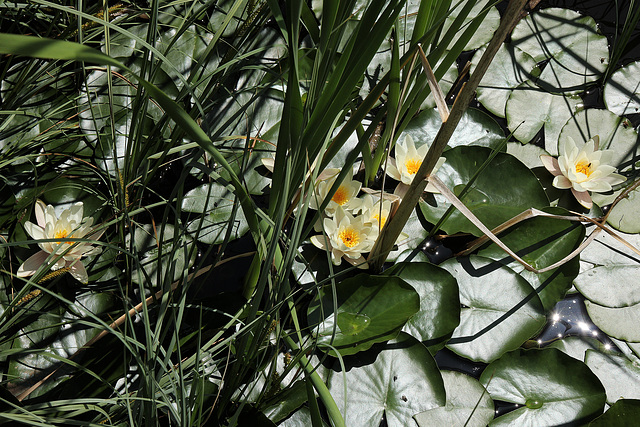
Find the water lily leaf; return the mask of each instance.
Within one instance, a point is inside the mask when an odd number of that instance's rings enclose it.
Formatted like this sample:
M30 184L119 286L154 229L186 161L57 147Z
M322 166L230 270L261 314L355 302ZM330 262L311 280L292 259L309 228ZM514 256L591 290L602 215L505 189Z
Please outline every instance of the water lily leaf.
M352 360L353 366L345 372L341 371L339 362L335 363L335 371L331 372L328 379L329 391L343 413L346 425L355 426L378 426L385 415L388 427L403 427L413 424L412 415L445 405L445 390L442 378L435 362L428 350L419 342L405 334L400 334L397 339L391 341L385 345L372 363L367 354L362 353L352 359L344 360L348 365Z
M181 277L186 269L193 263L196 255L194 250L189 248L190 238L178 231L171 225L166 224L161 227L154 228L150 224L135 228L133 238L134 246L138 254L139 266L132 274L131 279L134 283L145 285L155 288L167 280L174 281ZM130 244L132 237L130 233L125 237L127 248Z
M589 316L595 325L607 334L617 339L634 342L640 342L640 330L638 327L640 320L640 304L633 305L628 307L618 308L611 308L602 306L586 300L585 305Z
M613 308L626 307L640 303L640 290L638 286L637 278L640 277L640 265L618 265L598 266L583 272L576 278L574 284L576 288L580 293L593 302L600 305Z
M598 30L594 19L568 9L548 8L532 13L518 23L511 36L513 44L530 55L538 62L548 60L536 84L551 92L566 92L575 93L584 89L585 85L598 79L607 68L609 57L608 43L605 36L598 34Z
M478 109L468 108L462 117L459 125L454 132L449 143L449 148L460 146L475 145L496 148L504 141L504 133L501 127L492 117ZM400 141L404 140L405 135L411 136L417 146L427 143L431 144L435 138L442 124L442 120L437 110L432 108L432 109L425 110L413 118L398 139Z
M495 6L491 6L489 11L477 30L473 35L463 50L473 50L489 42L493 34L500 24L500 15ZM469 25L472 20L476 19L479 14L488 7L492 0L480 0L475 3L469 14L464 20L460 31L454 36L450 44L451 47L459 38L465 28ZM458 7L448 13L445 22L442 33L444 34L458 16L462 7ZM452 7L456 5L453 1Z
M517 350L506 354L486 367L479 381L484 384L493 399L520 404L522 407L497 418L490 424L495 426L526 425L558 425L568 423L581 424L602 413L605 401L605 393L604 388L598 379L585 364L555 349L551 349Z
M600 380L605 387L607 399L607 403L612 404L620 399L640 399L640 367L625 357L613 354L609 354L589 349L586 353L585 362L590 369Z
M586 350L597 350L602 351L606 349L602 343L595 338L587 336L568 336L554 341L545 348L555 348L572 357L580 361L585 361Z
M542 208L548 205L548 199L538 180L530 170L513 156L500 152L478 177L467 194L461 199L470 210L489 228L493 228L532 207ZM456 194L469 182L480 166L491 155L491 150L484 147L456 147L447 151L442 155L447 159L436 175ZM478 236L483 234L463 214L456 210L441 227L446 233L467 232ZM420 204L421 211L429 222L436 223L451 204L439 194L432 199Z
M583 142L598 134L600 142L599 149L608 149L614 151L612 165L621 170L632 164L635 153L638 134L629 120L602 109L588 109L579 112L564 125L560 134L557 147L546 146L547 151L555 155L559 152L563 152L564 144L568 136L577 142Z
M483 427L490 423L494 416L494 403L485 388L475 379L463 373L443 370L441 373L445 388L447 397L445 406L429 410L415 415L414 418L420 427L440 425L463 425L471 427Z
M307 407L302 407L297 411L290 417L278 424L281 427L307 427L312 425L312 417L310 411ZM323 419L322 426L325 427L330 427Z
M477 90L477 99L490 112L500 117L505 117L506 113L505 108L512 90L524 82L533 78L540 72L536 67L536 63L531 56L510 44L504 43L499 49L482 79ZM486 46L477 51L471 61L471 72L472 74L485 50ZM524 118L528 116L520 116Z
M628 247L607 233L601 232L594 240L581 254L581 263L585 266L585 270L601 265L611 266L619 264L626 265L640 265L640 256L634 252ZM636 234L616 233L621 237L635 247L640 249L640 235Z
M460 303L458 295L458 289L456 281L449 272L435 265L425 262L401 262L386 270L383 275L393 275L399 277L411 285L418 293L420 297L420 309L404 326L403 331L418 339L428 346L432 354L444 346L444 342L450 337L453 331L458 325L460 321Z
M557 141L562 128L565 124L576 112L581 102L581 98L551 94L535 86L528 81L513 89L506 103L506 115L508 128L513 132L513 136L524 144L530 142L544 126L545 141L548 145L553 141ZM533 104L537 108L530 108Z
M640 416L640 400L632 399L620 399L609 408L604 414L597 418L589 424L589 427L624 427L635 424Z
M640 211L640 191L636 188L625 198L619 201L611 210L607 219L607 223L619 230L628 233L640 233L640 218L638 218L637 212Z
M543 327L546 321L542 304L538 296L526 280L509 268L499 263L480 256L473 256L468 258L446 260L441 266L452 274L457 280L460 292L460 301L463 306L460 317L460 324L447 344L448 348L460 355L475 361L491 362L506 352L518 347Z
M613 73L604 88L604 101L608 109L615 114L620 116L632 114L636 114L640 112L640 62L634 62L624 66Z
M318 325L312 330L317 339L318 346L332 355L336 355L335 349L342 355L350 355L370 348L373 344L395 338L408 319L420 309L420 299L418 293L408 284L398 277L378 276L360 274L352 278L345 279L336 286L337 308L333 304L333 293L331 287L320 289L308 308L308 320L311 325Z
M182 202L182 210L189 212L195 212L204 214L189 223L187 229L198 240L207 244L221 244L225 239L228 228L232 227L229 241L237 239L250 229L242 211L232 191L217 182L213 182L195 188L185 195ZM233 208L238 205L234 216Z
M582 243L585 233L584 226L574 222L545 217L536 217L527 220L515 226L500 234L499 238L512 250L535 268L539 269L544 268L561 260L568 255ZM544 307L545 311L549 311L558 301L562 299L570 288L573 280L579 273L579 259L575 258L555 269L544 273L538 274L525 270L521 264L515 261L500 248L493 243L480 251L479 255L493 259L507 265L526 279L537 291ZM559 208L545 208L545 212L557 215L571 215L566 210Z

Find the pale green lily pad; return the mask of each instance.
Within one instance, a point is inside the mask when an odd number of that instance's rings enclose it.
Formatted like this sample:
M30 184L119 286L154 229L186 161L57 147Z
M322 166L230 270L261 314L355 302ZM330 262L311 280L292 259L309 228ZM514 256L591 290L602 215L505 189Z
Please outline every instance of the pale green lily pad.
M354 361L353 367L344 372L340 369L340 363L336 361L334 371L330 373L327 383L330 392L342 413L347 426L378 426L385 415L388 427L403 427L413 424L412 418L415 414L445 405L445 390L442 378L435 362L429 352L421 343L405 334L400 334L397 339L390 341L373 360L364 355L365 360L361 361L358 356L345 360L349 368L349 361Z
M500 400L518 404L523 406L493 420L490 426L502 426L527 425L531 426L575 424L580 425L603 412L605 400L605 392L601 383L585 364L555 349L550 348L541 350L517 350L506 354L498 360L487 366L480 378L494 400Z
M614 404L602 415L590 423L589 422L589 427L626 427L635 424L640 417L640 400L634 399L621 399Z
M586 300L585 304L589 317L597 327L607 334L617 339L634 342L640 342L640 328L637 327L640 323L640 304L621 308L611 308L602 306Z
M601 109L587 109L579 112L564 125L560 134L557 147L549 146L544 147L555 156L558 152L563 153L563 146L569 136L576 142L584 142L596 135L599 135L599 148L613 150L612 166L617 167L619 171L628 167L632 162L637 149L636 142L639 134L628 119L616 115L607 110Z
M640 62L635 62L626 65L613 73L604 88L604 100L607 108L615 114L620 116L640 113Z
M460 146L480 146L496 148L502 143L505 137L502 129L498 123L489 115L477 109L468 108L462 117L448 144L448 148ZM424 143L431 144L435 138L442 124L442 120L437 110L433 109L423 111L411 120L408 125L398 138L398 141L403 141L406 135L410 135L418 147Z
M517 142L509 142L507 145L507 153L512 155L515 157L536 173L536 168L544 168L543 164L539 157L542 155L549 155L549 153L544 149L533 144L524 144ZM548 175L549 172L545 170Z
M182 202L182 209L187 212L203 213L189 223L187 229L199 241L209 244L221 244L224 240L228 229L231 225L230 240L237 239L249 230L248 224L241 208L232 191L217 182L213 182L195 188L185 195ZM235 217L232 218L235 205L236 207Z
M600 232L593 242L580 254L582 263L588 266L588 269L600 265L610 266L621 265L640 265L640 255L637 254L624 244L605 232ZM640 235L636 234L616 233L623 239L636 248L640 248ZM593 228L589 231L593 233Z
M552 94L537 87L528 81L513 89L506 104L507 127L512 131L515 138L524 143L528 143L544 127L546 145L556 140L564 124L575 114L581 102L580 98Z
M611 210L606 222L618 230L628 233L640 233L640 218L637 213L640 211L640 191L636 188L625 198L619 201Z
M540 72L536 68L536 63L531 56L510 44L505 43L499 49L482 79L477 90L477 99L490 112L500 117L505 117L506 113L505 111L506 105L512 90L527 80L531 79ZM472 59L470 72L473 73L482 55L486 51L486 46L477 51Z
M585 362L590 369L600 380L605 387L607 398L607 403L612 404L621 399L640 399L640 367L625 357L613 354L609 354L589 349L586 353Z
M506 352L517 348L542 328L546 321L542 304L539 297L527 281L508 267L483 257L473 256L469 258L447 260L440 265L452 274L457 280L460 292L460 301L462 305L460 324L447 344L448 348L460 355L475 361L491 362Z
M587 350L593 350L600 351L605 350L604 345L595 338L587 336L569 336L555 341L548 345L547 348L555 348L572 357L582 362L584 361Z
M600 305L613 308L627 307L640 303L640 287L638 287L638 277L640 277L640 265L632 265L614 264L616 265L598 266L583 272L575 279L574 284L580 293L593 302Z
M512 34L512 43L525 52L532 56L534 60L540 62L549 59L537 81L538 85L549 91L555 92L576 93L584 89L585 85L598 79L606 69L609 59L608 43L606 37L598 34L596 23L591 17L583 16L576 12L568 9L549 8L534 12L519 22Z
M465 46L463 50L473 50L489 42L493 34L500 24L500 15L497 9L493 5L477 30ZM462 28L457 32L449 46L453 46L470 22L478 16L488 6L493 3L491 0L478 0L471 10L469 14L462 24ZM457 17L463 5L460 5L447 15L442 33L445 34L447 29L451 26L453 22ZM457 2L451 2L452 7L458 4Z
M420 427L428 427L438 425L446 425L476 427L484 427L494 418L494 403L485 388L475 379L460 372L442 370L441 373L446 392L447 401L445 406L432 409L415 415L414 418Z

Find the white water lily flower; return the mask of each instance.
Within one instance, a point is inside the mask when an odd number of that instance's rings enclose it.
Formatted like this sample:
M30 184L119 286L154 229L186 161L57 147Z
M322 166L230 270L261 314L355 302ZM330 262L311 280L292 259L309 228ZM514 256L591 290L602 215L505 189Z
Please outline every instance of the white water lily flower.
M23 227L34 240L51 239L78 238L86 238L90 240L97 240L105 231L100 231L87 237L94 218L83 218L83 203L79 202L66 209L57 217L53 206L48 205L37 199L35 210L37 225L27 221ZM18 269L17 276L24 277L33 275L46 261L50 254L52 260L62 255L51 268L55 270L63 268L69 268L69 273L82 283L88 283L88 274L81 261L81 257L101 253L101 248L85 242L63 241L59 242L42 242L38 244L42 250L27 259Z
M392 178L407 186L411 184L415 175L419 169L425 156L429 149L429 144L424 144L417 148L411 136L407 135L403 142L398 142L395 146L395 158L389 158L386 173ZM431 174L435 174L445 161L445 157L440 157ZM425 190L431 192L439 192L429 182Z
M361 212L360 215L364 217L365 221L372 224L373 240L375 240L384 226L391 213L393 202L387 199L381 199L370 194L366 194L361 200L361 204L355 212ZM396 240L396 244L399 244L407 239L410 236L402 231Z
M333 216L338 208L347 209L352 209L352 204L360 190L362 184L358 181L354 181L351 174L347 174L342 182L331 198L325 209L324 213L329 216ZM334 184L340 172L341 169L331 168L325 170L318 178L314 194L311 197L309 207L316 210L328 196L329 191Z
M341 207L336 209L334 218L325 218L323 222L325 234L311 237L311 242L317 247L321 249L330 250L331 254L331 258L334 265L340 265L343 257L352 264L362 268L369 268L362 254L370 251L373 246L377 232L372 232L372 224L366 221L364 216L360 215L355 217Z
M562 153L557 159L553 157L544 155L540 157L546 169L554 175L553 186L560 189L570 189L580 204L589 210L593 204L589 192L604 192L612 190L612 186L624 182L627 178L614 172L616 168L610 165L614 154L613 150L598 150L599 136L594 137L579 147L572 138L568 137Z

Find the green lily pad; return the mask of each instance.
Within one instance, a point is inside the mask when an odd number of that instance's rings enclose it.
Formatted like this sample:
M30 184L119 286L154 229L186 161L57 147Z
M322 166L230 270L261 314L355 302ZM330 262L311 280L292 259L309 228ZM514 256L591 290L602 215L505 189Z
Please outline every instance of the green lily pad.
M640 218L638 218L637 212L640 211L640 191L636 188L625 198L619 201L611 210L606 222L618 230L628 233L640 233Z
M607 398L607 403L612 404L620 399L640 399L640 367L626 357L613 354L608 354L593 350L586 351L585 363L600 380L605 387Z
M636 114L640 112L640 62L635 62L626 65L613 73L604 88L604 100L608 110L619 116L631 114Z
M491 6L491 8L478 29L464 47L464 51L476 49L489 42L493 34L500 24L500 15L495 6ZM458 39L468 25L484 10L492 3L491 0L480 0L475 3L468 16L465 19L459 32L454 37L450 44L451 47ZM446 33L446 31L457 17L462 7L459 6L448 13L445 22L442 34ZM451 2L452 7L456 6L457 2Z
M425 347L413 338L405 334L400 334L397 339L391 341L384 346L373 362L368 359L366 354L361 355L368 360L363 364L359 355L344 361L348 364L346 372L341 370L339 361L336 362L327 382L331 394L343 414L346 426L378 426L384 417L390 427L403 427L414 424L412 418L415 414L445 405L445 390L442 378L433 357ZM348 369L351 360L354 366Z
M182 210L189 212L203 213L198 218L189 222L187 229L198 240L207 244L221 244L225 239L228 228L232 227L229 241L239 238L248 231L249 227L242 210L232 191L217 182L213 182L195 188L185 195L182 202ZM237 204L235 215L232 219L234 208Z
M633 305L628 307L618 308L611 308L602 306L591 302L587 300L585 304L589 317L597 327L610 336L622 340L634 342L640 342L640 330L637 325L640 324L640 304Z
M497 418L490 424L494 426L535 425L558 425L568 423L575 423L580 425L602 413L605 401L605 393L604 388L598 379L585 364L555 349L517 350L506 354L486 368L480 378L493 399L519 404L523 406Z
M512 90L524 82L531 79L539 73L535 62L532 57L511 44L505 43L499 49L482 79L477 90L477 99L490 112L500 117L505 117L506 113L505 108ZM478 50L472 59L470 72L472 73L487 47L483 47Z
M463 373L452 371L441 371L442 377L446 391L447 401L445 406L429 410L415 415L414 418L420 427L440 425L464 425L470 427L483 427L490 423L494 416L494 404L486 390L477 380Z
M594 303L604 306L614 308L627 307L640 303L640 292L637 279L640 275L640 265L627 265L618 264L614 265L598 266L583 272L575 279L574 285L579 292Z
M587 336L569 336L552 342L545 348L555 348L572 357L582 362L584 361L587 350L594 350L601 351L606 350L605 346L595 338Z
M549 60L536 83L547 91L576 93L584 89L587 84L598 79L607 68L609 59L608 43L606 37L598 33L597 25L592 17L583 16L576 12L568 9L548 8L532 13L520 21L512 33L511 39L513 44L530 55L538 62Z
M548 199L538 180L530 170L513 156L503 153L498 154L476 179L469 192L461 200L489 229L493 228L532 207L542 208L548 205ZM457 195L468 182L491 153L490 149L483 147L456 147L447 151L442 155L447 159L436 175ZM452 214L441 227L447 233L466 232L479 236L484 234L457 210ZM426 219L435 224L446 211L450 204L441 194L434 195L435 201L421 202L420 207Z
M635 153L638 134L629 120L615 115L608 110L594 109L588 109L579 112L564 125L558 139L558 144L557 148L546 146L547 151L555 155L558 151L563 153L562 149L568 135L576 142L586 141L596 135L599 135L599 149L608 149L614 152L611 165L623 170L632 164Z
M489 115L477 109L469 108L463 115L450 140L448 147L465 146L471 145L497 148L504 141L504 132L497 122ZM429 109L423 111L411 120L408 125L398 139L400 141L404 140L405 135L410 135L418 147L424 143L431 144L435 138L442 124L442 120L436 109Z
M606 266L625 265L640 265L640 255L637 254L624 244L605 232L601 232L581 254L581 263L586 266L585 270L589 269L595 266L606 265ZM635 247L640 249L640 235L636 234L616 233L623 239Z
M581 98L551 94L535 86L528 81L513 89L506 103L506 115L508 128L513 132L513 136L523 143L529 143L544 126L546 144L557 141L562 127L576 112L581 104Z
M448 348L460 355L475 361L491 362L506 352L517 348L542 328L546 321L542 304L538 296L526 280L509 268L499 263L480 256L473 256L469 258L446 260L441 266L452 274L457 280L460 292L460 301L463 306L460 317L460 324L447 344Z
M458 325L460 321L460 303L458 295L458 287L454 278L445 270L435 265L425 262L400 262L384 272L384 275L398 276L412 286L420 296L420 309L404 326L403 331L418 339L428 346L432 354L444 346L445 341L450 337L453 331Z
M624 427L635 424L640 417L640 400L632 399L620 399L607 410L604 414L597 418L589 424L589 427Z
M336 351L343 355L350 355L370 348L373 344L394 338L410 317L420 309L420 299L418 293L408 284L398 277L378 276L360 274L352 278L346 279L336 285L337 308L333 304L333 293L330 286L321 289L308 308L308 320L311 325L317 325L313 330L319 347L331 355L336 355Z
M563 259L579 246L582 242L585 234L584 226L574 222L539 216L526 220L502 233L498 236L504 244L535 268L542 269ZM549 311L560 300L564 297L579 271L579 258L575 257L563 265L555 269L539 274L525 270L523 266L508 255L500 248L493 243L479 252L479 255L493 259L505 264L525 278L537 291L544 307L545 311ZM559 208L545 208L545 212L557 215L571 215L566 210Z

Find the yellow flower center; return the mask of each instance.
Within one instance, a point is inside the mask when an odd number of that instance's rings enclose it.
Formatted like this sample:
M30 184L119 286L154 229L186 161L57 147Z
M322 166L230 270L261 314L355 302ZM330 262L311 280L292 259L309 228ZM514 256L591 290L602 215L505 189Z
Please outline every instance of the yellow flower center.
M589 163L583 161L583 162L578 163L576 166L576 172L585 174L588 178L593 172L591 168L591 162L587 162Z
M420 167L422 162L420 159L414 158L410 158L405 161L405 165L407 172L411 175L417 174L416 173Z
M383 215L381 220L379 214L374 214L372 217L378 224L380 228L382 228L386 222L387 217Z
M349 201L349 196L348 191L344 186L340 186L337 190L333 196L331 200L341 206L343 205Z
M358 232L352 228L345 228L339 232L338 236L347 247L351 248L355 246L359 243L360 237Z
M63 228L59 230L54 233L54 238L58 239L62 239L68 237L72 237L74 236L69 236L69 232L68 230ZM74 242L63 242L61 243L71 244Z

